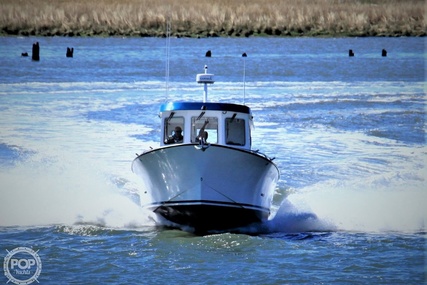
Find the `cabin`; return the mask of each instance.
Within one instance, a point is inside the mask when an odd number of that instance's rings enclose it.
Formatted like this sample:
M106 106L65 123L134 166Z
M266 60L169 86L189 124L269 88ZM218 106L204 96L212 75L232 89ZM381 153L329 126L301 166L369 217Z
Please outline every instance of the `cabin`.
M172 102L161 105L160 112L162 133L161 146L172 144L201 144L200 137L202 131L207 132L206 142L202 142L209 144L217 144L235 148L239 148L249 150L251 149L251 130L253 127L253 119L250 108L244 105L223 103L203 102ZM172 140L177 137L176 130L182 130L182 140Z
M214 144L243 149L247 150L251 150L251 131L253 127L253 117L250 108L244 105L237 104L223 103L207 102L207 86L214 83L214 75L206 72L208 68L205 64L204 69L205 72L196 76L196 82L200 84L204 84L204 91L203 102L172 102L161 105L160 110L161 125L162 131L161 146L176 144L200 144L207 147L210 144Z

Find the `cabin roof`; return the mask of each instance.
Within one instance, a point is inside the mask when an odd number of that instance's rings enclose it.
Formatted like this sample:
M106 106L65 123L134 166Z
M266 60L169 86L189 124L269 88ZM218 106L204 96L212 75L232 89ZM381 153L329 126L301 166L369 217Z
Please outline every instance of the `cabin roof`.
M205 110L224 111L237 112L249 114L251 113L250 109L248 106L236 104L226 103L202 102L171 102L160 105L160 112L168 111L187 110Z

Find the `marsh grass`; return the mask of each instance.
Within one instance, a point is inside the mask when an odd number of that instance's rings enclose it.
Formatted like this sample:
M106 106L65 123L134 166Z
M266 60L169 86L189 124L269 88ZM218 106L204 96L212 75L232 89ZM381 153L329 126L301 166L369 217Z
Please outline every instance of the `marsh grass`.
M106 36L112 35L131 36L165 36L166 21L170 21L172 28L171 35L196 37L217 36L240 36L263 35L288 36L425 36L427 28L425 17L426 11L424 0L411 0L407 1L395 0L310 0L295 1L289 0L168 0L99 0L95 1L71 0L2 0L0 7L0 33L16 35L46 35L91 36L95 35Z

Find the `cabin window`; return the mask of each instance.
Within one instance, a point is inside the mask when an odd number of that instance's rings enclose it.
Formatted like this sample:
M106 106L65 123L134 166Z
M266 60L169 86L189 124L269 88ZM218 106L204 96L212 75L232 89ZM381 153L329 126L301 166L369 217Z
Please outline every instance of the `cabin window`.
M167 144L183 143L184 135L184 117L176 117L172 115L165 119L164 126L164 143Z
M225 121L226 140L226 144L233 145L244 146L245 144L245 120L232 117L233 118L226 118Z
M199 143L201 138L203 138L203 133L206 132L205 136L206 142L207 143L218 143L218 118L216 117L209 117L201 116L203 117L198 116L200 117L193 117L191 118L192 122L192 128L191 141L194 143Z

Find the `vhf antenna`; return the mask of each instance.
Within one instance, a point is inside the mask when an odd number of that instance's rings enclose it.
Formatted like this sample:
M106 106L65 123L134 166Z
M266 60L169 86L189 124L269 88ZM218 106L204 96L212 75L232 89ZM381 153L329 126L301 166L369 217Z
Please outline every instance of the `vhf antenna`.
M245 71L245 63L247 55L248 54L244 53L242 54L243 60L243 89L244 93L243 104L245 104L245 97L246 93L245 88L245 80L246 82L245 76L246 78Z
M166 95L168 99L169 93L169 75L170 63L169 65L170 59L170 41L171 27L170 18L168 17L166 24L166 63L165 70L166 88Z

